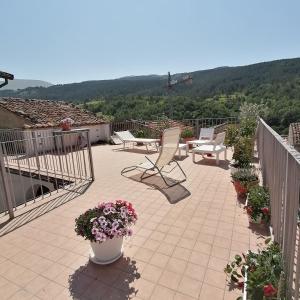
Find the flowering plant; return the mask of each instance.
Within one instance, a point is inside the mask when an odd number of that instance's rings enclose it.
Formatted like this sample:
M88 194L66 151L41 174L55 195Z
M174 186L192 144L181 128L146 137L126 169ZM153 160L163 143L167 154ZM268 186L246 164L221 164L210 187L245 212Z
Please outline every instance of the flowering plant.
M261 186L252 186L249 191L247 204L244 208L246 209L248 215L255 221L260 218L260 217L267 222L269 221L270 217L269 202L270 204L270 195L267 189Z
M77 218L75 221L75 230L77 234L92 242L103 242L107 240L115 237L132 236L132 229L128 228L135 223L137 219L136 213L131 203L121 200L117 200L114 202L100 203L97 207L88 210Z
M263 250L258 250L258 254L249 250L247 254L242 253L242 255L235 255L234 260L225 267L224 272L231 277L230 278L233 284L240 288L244 286L246 271L247 273L246 287L247 293L247 299L251 300L284 299L285 290L284 287L284 278L282 258L281 252L278 243L270 243L270 239L268 239L264 242L269 245Z
M67 131L71 129L71 126L75 123L73 119L69 118L66 118L60 121L60 126L61 124L62 129Z

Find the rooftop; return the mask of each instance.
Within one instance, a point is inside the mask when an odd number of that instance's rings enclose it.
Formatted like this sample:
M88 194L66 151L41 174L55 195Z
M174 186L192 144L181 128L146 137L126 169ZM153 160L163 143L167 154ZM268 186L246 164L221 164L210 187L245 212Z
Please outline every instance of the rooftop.
M25 128L38 128L55 127L59 126L60 121L68 117L75 121L74 126L94 125L98 124L105 123L105 121L100 119L96 115L89 111L80 108L73 104L64 102L47 100L31 99L27 99L4 97L0 98L0 108L3 108L25 119Z
M242 292L236 289L231 290L227 284L223 269L226 264L236 253L250 249L257 249L257 244L260 240L258 234L250 230L248 219L241 204L237 200L228 169L228 162L222 161L217 167L214 160L207 159L193 164L191 157L184 158L180 163L187 175L187 181L172 188L166 188L160 178L152 177L144 183L139 182L139 173L132 173L124 177L119 174L123 168L144 161L144 147L134 150L118 151L119 146L104 146L92 147L96 181L84 193L56 208L47 211L43 210L39 217L35 219L35 210L20 214L11 223L17 226L21 218L26 219L29 223L9 232L6 225L1 226L0 233L4 234L0 240L0 275L1 299L156 299L180 299L184 300L201 299L227 300L236 299ZM74 233L74 219L80 214L101 201L124 199L133 203L139 217L132 237L126 240L123 257L111 265L102 267L88 261L89 243ZM149 156L153 158L158 154L154 153Z

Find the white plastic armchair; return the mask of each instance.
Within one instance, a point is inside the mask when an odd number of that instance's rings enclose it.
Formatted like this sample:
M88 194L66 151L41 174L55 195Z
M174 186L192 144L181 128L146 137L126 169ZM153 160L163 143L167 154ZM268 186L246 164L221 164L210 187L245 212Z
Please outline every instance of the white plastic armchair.
M224 158L226 161L227 157L227 149L225 145L224 147L224 142L226 133L224 132L218 134L217 135L213 143L214 144L210 144L202 145L197 147L192 150L193 162L195 162L195 154L201 154L202 156L205 154L215 154L216 156L216 163L218 166L219 162L219 157L220 153L224 152Z
M197 140L188 141L187 144L190 145L190 144L193 145L197 146L207 144L211 144L213 140L214 134L214 128L212 127L208 128L201 128L199 136L199 139Z

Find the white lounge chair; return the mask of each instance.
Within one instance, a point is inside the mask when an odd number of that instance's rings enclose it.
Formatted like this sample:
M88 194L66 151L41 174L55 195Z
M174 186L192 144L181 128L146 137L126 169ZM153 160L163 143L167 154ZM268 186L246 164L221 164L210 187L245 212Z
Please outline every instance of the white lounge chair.
M145 144L147 151L149 151L148 149L148 145L155 144L156 150L158 150L158 142L161 140L157 139L139 138L135 138L131 133L129 130L125 131L115 132L115 135L122 141L123 145L123 149L125 149L126 145L126 143L133 143L133 145L136 143L140 143Z
M175 127L173 128L169 128L164 130L162 138L162 144L160 152L157 161L153 162L146 156L147 161L138 165L134 166L127 167L122 170L121 173L122 174L129 172L136 169L143 169L144 171L142 174L141 179L142 180L155 175L160 174L166 185L170 187L185 181L186 179L186 175L182 169L179 164L174 158L176 151L177 153L179 143L180 135L180 127ZM168 183L166 179L162 173L169 173L174 170L177 165L184 176L184 179L176 182L172 184ZM165 171L164 168L171 165L173 162L175 165L171 170ZM147 171L157 171L152 174L148 174Z
M187 144L188 145L200 146L201 145L210 144L213 142L214 132L214 128L212 127L208 128L201 128L199 136L199 139L197 140L188 141Z
M201 154L202 156L205 154L215 154L216 156L216 163L218 166L219 162L219 154L223 152L224 152L224 157L226 161L227 157L227 149L225 145L224 147L224 142L226 133L224 132L217 134L216 138L213 143L213 144L202 145L192 149L193 162L195 162L195 154Z

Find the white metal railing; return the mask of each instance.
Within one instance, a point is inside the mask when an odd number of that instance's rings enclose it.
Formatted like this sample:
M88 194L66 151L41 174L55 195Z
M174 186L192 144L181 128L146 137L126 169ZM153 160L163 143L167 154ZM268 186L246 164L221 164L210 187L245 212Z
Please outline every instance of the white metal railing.
M0 142L0 213L7 212L13 217L13 211L22 205L37 201L65 189L71 190L80 184L94 180L94 174L89 133L89 129L79 129L66 132L60 131L54 132L50 135L41 135L37 137L25 137L19 133L16 135L20 139L14 140L9 138L5 141Z
M287 284L287 299L299 299L300 291L300 251L298 218L299 214L300 180L300 155L297 151L287 144L285 140L261 119L258 127L257 146L264 184L269 189L271 198L271 224L273 231L275 241L279 243L282 249L284 261L284 266Z
M139 131L143 131L146 137L155 137L159 136L160 132L158 132L159 128L165 120L143 121L145 120L125 120L127 121L111 122L110 126L111 128L111 132L128 130L134 133ZM238 124L238 119L234 117L227 117L225 118L206 118L194 119L172 120L168 120L171 122L176 122L185 126L192 128L195 136L199 136L201 128L206 128L211 127L220 128L220 129L229 124ZM157 126L152 126L148 126L152 124L152 125L156 124Z

